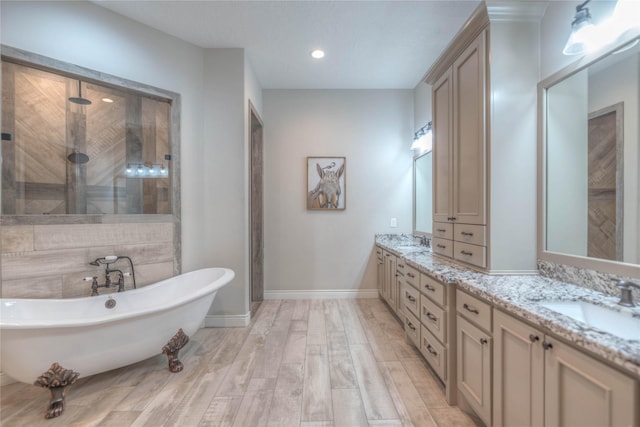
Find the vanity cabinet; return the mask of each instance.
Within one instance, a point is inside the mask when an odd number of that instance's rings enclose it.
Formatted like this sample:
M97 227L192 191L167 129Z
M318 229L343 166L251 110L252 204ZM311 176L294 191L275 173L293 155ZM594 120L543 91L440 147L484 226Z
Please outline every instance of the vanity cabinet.
M462 53L453 64L433 85L434 160L434 231L434 252L480 267L486 267L486 257L484 237L484 229L486 225L485 206L486 121L485 116L486 72L486 32L483 31ZM467 233L477 237L469 240Z
M638 382L584 353L499 310L494 310L494 393L493 410L495 426L537 426L544 425L548 427L563 426L634 426L640 423Z
M539 57L530 53L539 51L540 29L539 19L546 13L542 5L529 2L504 2L499 5L480 5L457 36L427 72L425 83L432 85L433 159L433 252L475 269L500 274L530 274L536 271L536 194L537 174L535 162L537 143L535 129L537 122L535 87L538 83Z
M468 403L487 426L491 426L492 396L491 382L492 378L491 354L492 350L491 323L491 306L457 289L456 296L457 318L457 385L458 389Z

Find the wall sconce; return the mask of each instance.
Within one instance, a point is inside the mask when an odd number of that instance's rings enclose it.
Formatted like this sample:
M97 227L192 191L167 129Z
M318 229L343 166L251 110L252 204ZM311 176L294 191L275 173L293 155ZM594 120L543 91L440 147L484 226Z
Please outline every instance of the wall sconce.
M420 152L432 150L432 122L430 121L416 132L415 132L411 149L420 151Z
M576 12L571 23L571 32L568 40L563 49L563 54L568 55L581 55L598 49L614 41L627 31L635 27L640 27L640 19L636 18L640 15L640 3L636 0L618 0L613 13L611 17L597 26L591 22L591 15L586 5L592 0L587 0L576 7Z
M128 178L163 178L168 177L168 168L163 164L154 164L132 163L128 163L125 172L125 176Z

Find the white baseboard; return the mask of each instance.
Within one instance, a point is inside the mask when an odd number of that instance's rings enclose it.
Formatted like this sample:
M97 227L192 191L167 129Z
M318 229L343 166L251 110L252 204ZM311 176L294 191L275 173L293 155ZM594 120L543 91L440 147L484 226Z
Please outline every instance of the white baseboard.
M17 381L0 371L0 386L3 386L14 383Z
M204 321L204 327L247 327L250 323L251 313L247 312L246 314L242 315L206 315Z
M294 299L292 300L309 299L345 299L368 298L378 298L378 289L354 290L341 290L337 289L335 290L286 290L264 291L264 300Z

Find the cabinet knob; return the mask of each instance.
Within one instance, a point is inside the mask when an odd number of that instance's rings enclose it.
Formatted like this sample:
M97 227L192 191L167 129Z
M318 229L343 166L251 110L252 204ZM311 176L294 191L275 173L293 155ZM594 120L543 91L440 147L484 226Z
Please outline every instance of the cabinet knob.
M539 341L539 337L536 335L530 334L529 337L530 341L533 343L537 341Z
M415 275L410 272L409 273L408 271L407 276L411 278L415 278Z
M553 347L552 343L544 341L542 344L544 350L548 350L553 348Z
M488 340L484 338L481 338L480 341L481 344L484 345L488 343Z

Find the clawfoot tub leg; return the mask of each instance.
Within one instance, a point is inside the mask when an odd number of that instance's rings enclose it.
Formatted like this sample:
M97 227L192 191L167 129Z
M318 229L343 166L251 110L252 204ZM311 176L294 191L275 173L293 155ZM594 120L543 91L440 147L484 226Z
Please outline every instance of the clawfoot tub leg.
M51 393L51 397L45 418L48 419L61 415L65 407L65 399L66 387L72 385L77 379L80 374L72 370L65 369L56 362L52 364L48 371L45 372L35 380L34 385L49 389Z
M189 341L189 338L183 331L181 327L177 332L162 349L162 352L167 355L168 359L169 366L169 370L174 373L182 371L184 367L183 363L178 359L179 350L183 348Z

